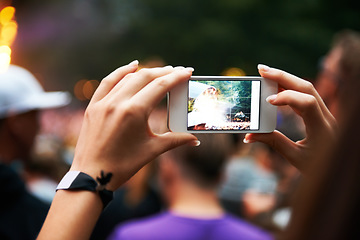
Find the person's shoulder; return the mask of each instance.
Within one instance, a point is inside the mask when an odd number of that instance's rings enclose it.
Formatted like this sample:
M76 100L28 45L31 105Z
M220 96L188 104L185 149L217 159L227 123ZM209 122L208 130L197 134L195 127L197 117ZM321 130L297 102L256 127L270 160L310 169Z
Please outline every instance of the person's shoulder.
M225 230L238 238L235 239L259 240L268 240L273 239L273 236L267 232L260 228L252 224L230 214L227 214L224 219L223 226L228 229Z
M165 213L160 213L145 218L133 220L119 225L115 229L111 235L109 239L113 240L118 239L145 239L143 238L149 239L149 236L153 236L163 228L164 224L168 221L169 215L166 211Z

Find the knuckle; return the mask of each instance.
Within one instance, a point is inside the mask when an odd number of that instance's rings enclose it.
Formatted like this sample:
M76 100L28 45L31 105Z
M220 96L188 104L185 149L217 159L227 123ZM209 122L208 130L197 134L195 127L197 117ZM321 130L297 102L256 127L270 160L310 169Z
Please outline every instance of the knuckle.
M111 84L113 81L112 77L108 76L107 76L103 78L100 83L102 86L106 86Z
M304 81L303 86L304 84L303 89L304 87L304 92L312 94L313 93L315 89L313 84L312 83L308 81Z
M111 114L114 110L114 106L111 104L107 104L109 103L103 104L106 102L95 102L97 103L89 104L89 105L86 110L84 116L86 118L92 118L101 115L107 116Z
M111 103L107 103L106 105L102 105L97 107L98 110L97 111L98 113L103 112L103 113L105 116L109 116L113 114L115 111L116 107L115 105Z
M111 77L107 76L105 77L100 81L103 83L107 82L111 79L109 78Z
M286 77L286 73L282 70L278 70L278 76L281 78L285 78Z
M289 80L290 76L287 72L283 71L284 70L277 69L276 72L276 76L278 79Z
M124 104L120 109L119 107L120 112L121 112L127 115L129 114L132 115L135 111L135 106L131 104Z
M118 115L121 122L132 122L135 118L136 120L136 110L132 105L131 107L130 104L118 108L117 111L117 115Z
M317 100L314 96L310 95L308 95L304 100L304 104L306 108L315 107L317 107Z
M146 78L151 76L151 72L150 69L146 68L143 68L139 70L138 73L141 77Z
M135 75L135 73L128 73L124 78L124 80L130 79L134 77Z
M131 78L136 74L134 73L129 73L124 77L127 78Z
M133 102L128 102L128 104L124 104L120 111L122 111L125 115L132 116L140 114L145 112L146 110L143 104L139 102L137 102L131 101Z
M158 78L156 82L157 86L162 88L166 88L170 85L169 84L168 82L167 79L163 78Z

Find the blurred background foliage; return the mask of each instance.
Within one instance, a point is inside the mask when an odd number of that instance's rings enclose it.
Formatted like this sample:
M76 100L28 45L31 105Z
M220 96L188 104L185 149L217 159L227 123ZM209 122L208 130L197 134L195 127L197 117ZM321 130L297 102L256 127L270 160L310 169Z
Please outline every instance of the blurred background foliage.
M135 59L143 63L154 59L164 64L190 66L195 68L195 75L221 75L227 68L234 67L242 69L247 75L258 75L256 65L261 63L280 68L311 80L316 77L318 61L329 49L333 35L340 30L346 28L360 30L360 2L355 0L303 0L299 1L277 0L119 0L25 0L9 2L16 8L16 19L18 23L18 36L12 48L12 63L23 66L35 73L47 90L67 90L72 92L75 85L80 79L93 79L100 80L112 70Z

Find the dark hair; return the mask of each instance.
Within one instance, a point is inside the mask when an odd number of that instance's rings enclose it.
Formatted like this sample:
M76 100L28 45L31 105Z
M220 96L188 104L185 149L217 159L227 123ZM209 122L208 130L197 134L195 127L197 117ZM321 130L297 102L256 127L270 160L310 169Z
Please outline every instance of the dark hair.
M340 127L340 133L335 144L327 147L327 153L319 153L318 157L314 166L314 175L306 180L302 185L295 205L291 222L288 229L283 237L286 239L298 240L303 239L360 239L360 229L358 226L358 219L360 215L360 189L359 185L360 163L360 152L358 139L360 135L360 93L359 95L360 84L359 67L358 69L347 73L349 77L344 85L344 90L347 94L345 99L340 102L341 109L340 110L344 117ZM360 48L360 35L345 32L342 39L336 41L347 42L350 38L352 43L357 41L356 45ZM342 63L345 67L351 61L351 57L345 59L346 54L344 54ZM324 145L328 140L324 139ZM359 56L352 56L357 59ZM349 52L351 48L349 44Z
M196 147L188 146L182 146L173 150L172 153L181 169L183 176L191 179L198 185L202 187L214 187L219 185L225 163L233 145L229 134L199 134L197 137L201 142L200 146Z
M342 85L354 84L355 82L360 80L360 33L350 30L344 30L335 35L333 42L333 48L340 48L341 52L341 56L339 62L339 76L341 80L341 99L342 103L348 104L353 100L347 96L349 96L347 91L349 88ZM350 89L353 89L351 85Z

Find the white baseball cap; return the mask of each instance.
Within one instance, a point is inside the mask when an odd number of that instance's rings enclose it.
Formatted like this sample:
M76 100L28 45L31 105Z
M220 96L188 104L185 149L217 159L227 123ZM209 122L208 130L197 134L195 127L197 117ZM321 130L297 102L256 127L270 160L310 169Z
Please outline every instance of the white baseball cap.
M14 65L10 65L6 71L0 73L0 118L18 114L37 109L58 108L67 105L71 100L70 94L67 92L45 92L35 77L27 70L21 67Z

